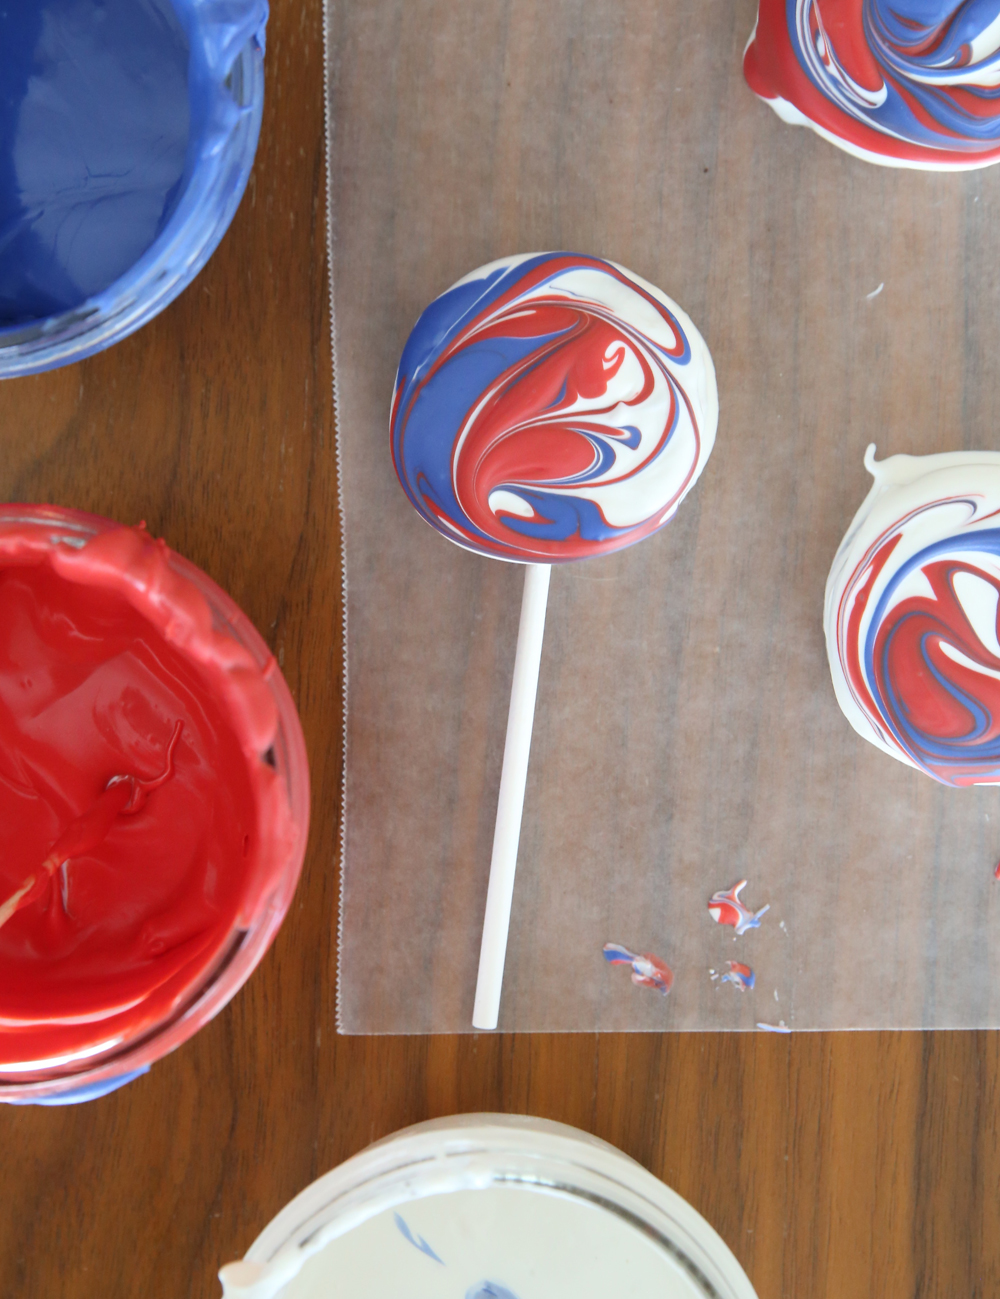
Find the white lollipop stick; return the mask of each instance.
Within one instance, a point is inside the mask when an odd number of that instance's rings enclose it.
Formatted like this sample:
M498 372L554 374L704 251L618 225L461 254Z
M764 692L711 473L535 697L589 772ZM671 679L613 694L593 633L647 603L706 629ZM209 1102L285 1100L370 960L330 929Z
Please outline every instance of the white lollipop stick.
M424 520L452 542L489 557L527 565L472 1026L493 1030L497 1025L551 563L609 554L646 538L668 522L700 474L715 442L719 400L712 361L704 341L685 313L660 290L620 266L586 254L555 252L507 257L471 273L439 297L418 320L404 348L393 393L390 422L393 463L407 497Z
M493 1029L497 1027L532 729L551 568L548 564L525 564L525 578L504 752L472 1025L480 1029Z

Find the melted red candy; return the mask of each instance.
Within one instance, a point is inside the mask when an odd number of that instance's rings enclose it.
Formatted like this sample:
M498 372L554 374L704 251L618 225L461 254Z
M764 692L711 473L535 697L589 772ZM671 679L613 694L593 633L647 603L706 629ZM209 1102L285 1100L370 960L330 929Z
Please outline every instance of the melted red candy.
M205 596L168 567L166 549L135 528L108 532L76 551L64 546L44 552L19 543L7 529L0 542L0 903L14 893L52 855L71 854L0 928L0 1066L80 1053L109 1041L134 1039L183 1006L211 973L261 894L268 862L290 835L274 772L260 757L273 738L276 722L265 679L244 649L213 627ZM115 790L157 780L169 767L169 776L130 801ZM167 752L179 722L181 726L169 764Z

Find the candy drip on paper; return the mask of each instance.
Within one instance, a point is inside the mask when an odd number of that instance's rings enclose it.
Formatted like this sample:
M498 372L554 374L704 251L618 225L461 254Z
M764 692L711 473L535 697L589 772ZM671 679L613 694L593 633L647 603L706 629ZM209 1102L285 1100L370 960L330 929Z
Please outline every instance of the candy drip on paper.
M715 923L734 927L736 935L740 936L749 930L760 926L761 918L771 908L769 903L754 914L740 899L740 894L748 882L745 878L726 891L718 891L709 899L708 910Z
M670 991L673 981L673 973L668 965L652 954L635 954L618 944L608 943L603 946L604 959L611 964L627 964L632 968L631 981L637 986L651 988L665 995Z
M923 457L895 456L877 463L871 446L864 460L875 481L838 551L827 583L825 621L828 657L839 704L857 732L886 752L948 785L1000 784L1000 641L997 636L1000 595L1000 453L960 452Z
M743 59L748 84L787 121L808 125L847 151L871 161L938 170L978 167L1000 160L1000 2L994 0L792 0L761 0L757 24Z
M557 563L612 552L641 540L667 523L701 472L714 443L718 408L714 371L707 347L686 315L658 289L612 263L594 257L555 253L505 259L474 271L433 302L416 323L402 355L392 401L391 431L394 466L408 498L425 520L455 543L491 557L521 562Z
M3 521L0 525L0 823L5 843L0 865L0 898L10 899L35 877L0 927L0 1071L26 1073L50 1060L87 1059L141 1034L183 1002L261 905L273 868L291 853L296 840L279 774L261 757L274 741L278 717L265 674L247 650L213 626L213 613L200 589L173 568L169 550L139 529L119 528L84 543L51 545L41 530Z
M750 967L740 962L728 961L729 971L721 976L721 983L730 983L740 991L752 990L755 984L755 974Z

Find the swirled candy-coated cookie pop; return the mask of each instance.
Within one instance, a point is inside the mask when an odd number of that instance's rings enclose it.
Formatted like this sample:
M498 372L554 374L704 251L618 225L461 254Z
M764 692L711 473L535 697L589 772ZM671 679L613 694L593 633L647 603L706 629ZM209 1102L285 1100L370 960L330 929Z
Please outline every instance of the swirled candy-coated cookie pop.
M827 649L838 701L855 730L879 748L948 785L1000 784L1000 643L998 639L998 603L1000 599L1000 452L958 452L917 457L898 455L876 463L871 445L864 460L875 481L839 549L827 583L825 613Z
M602 259L560 253L508 258L474 271L433 302L418 320L401 357L392 406L393 462L408 497L421 516L454 542L492 557L530 563L563 562L618 550L650 535L669 520L700 474L713 445L718 412L714 372L708 350L689 318L656 287Z
M747 83L786 121L806 125L853 155L881 164L942 171L977 168L1000 160L1000 0L760 0L758 21L743 58Z
M707 347L687 315L661 291L624 268L599 258L562 252L507 257L470 273L432 303L422 314L403 349L391 409L392 455L401 484L417 512L446 538L481 555L527 564L473 1024L485 1028L496 1027L551 564L606 554L643 540L668 522L701 473L714 442L719 407L714 369Z

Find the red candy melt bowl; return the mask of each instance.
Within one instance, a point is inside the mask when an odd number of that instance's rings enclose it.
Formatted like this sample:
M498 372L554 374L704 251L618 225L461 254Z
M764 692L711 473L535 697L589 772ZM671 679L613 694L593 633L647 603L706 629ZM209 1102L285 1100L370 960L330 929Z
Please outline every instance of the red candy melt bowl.
M126 1082L190 1037L228 1002L259 963L288 909L301 869L309 828L309 779L304 739L293 701L273 656L246 616L205 574L144 531L55 507L0 505L0 958L0 1102L58 1104L90 1099Z

